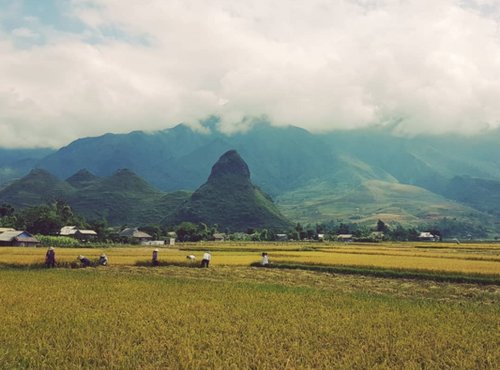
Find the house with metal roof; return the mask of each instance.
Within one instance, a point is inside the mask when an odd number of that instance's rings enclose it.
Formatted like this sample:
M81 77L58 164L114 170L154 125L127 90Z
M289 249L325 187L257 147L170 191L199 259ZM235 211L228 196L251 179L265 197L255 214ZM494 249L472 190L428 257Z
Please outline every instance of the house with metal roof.
M153 239L154 238L150 235L144 232L138 230L138 228L127 228L122 231L121 231L119 235L121 239L122 238L125 239L131 242L140 243L144 243Z
M16 230L12 231L6 231L0 234L0 246L35 246L40 243L34 236L29 233L25 231L19 231Z

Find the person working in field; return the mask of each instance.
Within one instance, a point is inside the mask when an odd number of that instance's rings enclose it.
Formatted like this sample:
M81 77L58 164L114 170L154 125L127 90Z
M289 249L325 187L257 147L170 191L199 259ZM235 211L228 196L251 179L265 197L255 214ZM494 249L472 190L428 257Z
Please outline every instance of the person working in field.
M152 265L154 266L158 266L159 264L158 258L158 254L159 250L158 249L154 249L152 256Z
M206 251L203 256L203 258L201 262L201 267L203 267L208 268L211 259L211 255L209 251Z
M55 266L55 251L53 247L49 247L46 253L46 257L45 261L47 268L54 268Z
M269 264L269 258L267 252L263 252L262 254L262 258L261 262L262 266L268 266Z
M100 257L98 261L99 265L103 266L107 266L108 262L108 258L103 252Z
M89 267L91 264L91 262L87 257L80 255L76 258L79 260L82 267Z

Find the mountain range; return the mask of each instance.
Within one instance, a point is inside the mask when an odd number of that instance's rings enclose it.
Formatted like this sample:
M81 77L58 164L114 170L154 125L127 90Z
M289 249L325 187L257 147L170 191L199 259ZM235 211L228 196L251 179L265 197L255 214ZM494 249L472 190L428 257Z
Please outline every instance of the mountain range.
M68 203L72 209L89 220L105 220L113 225L144 225L151 224L176 225L185 221L219 226L222 230L244 231L250 228L266 228L276 230L285 230L292 226L290 222L284 217L273 203L272 199L251 183L249 167L235 150L230 150L221 156L212 168L209 178L202 186L193 193L182 191L166 193L155 188L128 169L120 169L110 176L99 177L84 169L77 172L65 180L61 180L43 169L34 169L26 176L12 183L0 191L0 202L21 208L61 201Z
M182 123L173 128L155 132L134 131L128 134L108 134L98 137L79 139L56 151L48 152L31 163L33 167L48 171L59 179L68 179L68 184L90 181L89 176L112 177L116 171L126 168L151 185L152 190L145 190L145 194L152 194L159 189L164 192L193 191L202 185L210 175L210 168L223 153L233 148L244 158L250 169L252 182L273 198L279 210L292 221L305 223L340 219L355 222L370 223L379 218L387 222L410 224L435 221L445 217L482 225L496 232L500 231L500 130L469 137L452 135L407 137L396 135L394 127L382 127L317 134L293 126L275 127L265 122L255 124L246 131L228 135L218 132L216 118L204 123L205 127L197 132ZM92 175L81 173L75 179L68 178L85 167ZM28 167L19 167L16 173L21 174ZM4 176L3 183L13 180ZM0 160L0 174L4 168Z

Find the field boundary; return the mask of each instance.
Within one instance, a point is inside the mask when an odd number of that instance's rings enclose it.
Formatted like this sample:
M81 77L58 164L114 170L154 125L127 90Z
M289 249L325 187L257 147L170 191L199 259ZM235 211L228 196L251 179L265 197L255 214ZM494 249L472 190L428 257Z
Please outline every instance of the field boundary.
M307 264L272 263L265 267L258 263L254 263L250 265L256 267L282 269L291 269L332 273L351 275L358 275L397 279L427 280L439 282L464 283L468 283L486 285L496 285L500 286L500 276L456 273L456 272L420 270L394 269L380 268L371 266L347 265L332 266Z

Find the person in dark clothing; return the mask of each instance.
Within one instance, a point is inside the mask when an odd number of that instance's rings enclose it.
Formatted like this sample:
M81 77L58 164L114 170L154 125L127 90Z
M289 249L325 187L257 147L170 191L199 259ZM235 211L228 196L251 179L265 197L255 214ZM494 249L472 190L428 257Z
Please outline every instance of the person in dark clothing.
M81 255L77 257L80 262L82 267L89 267L91 265L91 261L86 257Z
M152 265L154 266L158 266L159 264L158 258L158 254L159 250L157 249L156 248L153 252L152 257Z
M108 259L106 255L104 254L102 254L99 259L98 261L99 265L103 266L107 266L108 262Z
M51 247L47 250L46 255L46 257L45 261L47 268L54 268L55 266L55 251L53 247Z

